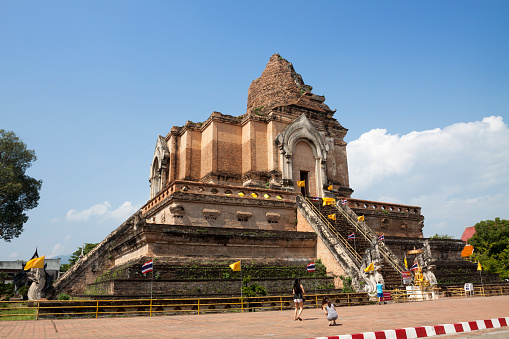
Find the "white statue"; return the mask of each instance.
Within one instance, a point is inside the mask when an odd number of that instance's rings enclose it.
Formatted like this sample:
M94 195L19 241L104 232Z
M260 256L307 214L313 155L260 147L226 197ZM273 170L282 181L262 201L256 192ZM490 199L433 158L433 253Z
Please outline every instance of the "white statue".
M32 283L28 291L28 300L40 300L42 291L45 286L46 282L46 274L44 268L31 268L27 275L29 279Z

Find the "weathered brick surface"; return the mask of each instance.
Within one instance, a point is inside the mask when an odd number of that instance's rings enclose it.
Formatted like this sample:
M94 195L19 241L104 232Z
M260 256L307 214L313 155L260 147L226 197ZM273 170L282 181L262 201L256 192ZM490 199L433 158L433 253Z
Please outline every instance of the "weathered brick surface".
M326 267L327 273L331 275L334 279L334 284L337 289L343 287L343 283L339 276L347 276L343 269L332 255L321 239L317 237L316 252L316 257L321 260L322 264ZM297 221L298 219L297 229L298 231L309 232L315 232L307 220L298 209L297 212Z
M264 112L278 106L285 106L293 104L298 104L305 107L326 112L331 110L324 104L322 98L311 94L311 86L306 86L300 75L295 72L293 65L278 54L274 54L270 58L268 63L260 78L254 80L251 84L248 93L247 112L249 113L258 108L260 112ZM308 95L302 95L307 92Z
M417 206L402 205L383 202L378 202L356 199L348 199L348 206L358 215L364 215L366 224L378 235L383 234L387 236L419 238L423 237L424 216L421 213L421 208Z
M162 296L170 297L181 296L198 296L203 297L209 295L226 294L235 296L240 294L240 280L215 279L201 280L170 280L158 279L151 282L150 278L143 281L139 280L118 279L92 284L87 288L87 294L92 295L127 295L135 297L145 297L150 295L151 284L153 284L153 293L155 297ZM264 288L268 293L273 295L290 294L292 289L293 278L282 278L272 279L269 278L265 279L252 279L252 282L258 284ZM314 293L315 282L318 288L318 293L324 293L324 287L334 282L334 277L321 277L316 279L310 278L303 278L302 281L304 287L308 289L309 293Z

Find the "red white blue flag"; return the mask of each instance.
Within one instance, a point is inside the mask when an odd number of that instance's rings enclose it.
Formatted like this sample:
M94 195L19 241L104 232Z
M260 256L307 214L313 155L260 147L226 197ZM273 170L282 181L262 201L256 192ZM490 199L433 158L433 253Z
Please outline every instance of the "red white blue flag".
M353 232L352 234L348 235L348 240L350 240L355 239L355 235Z
M319 196L315 197L311 200L315 201L319 201L321 199L318 197Z
M379 236L378 239L380 241L384 241L384 234L383 234Z
M343 199L345 200L341 200L341 204L345 205L346 203L347 205L347 199Z
M313 262L308 265L307 266L307 270L308 272L315 271L315 262Z
M412 271L418 270L417 269L419 268L417 260L416 261L415 260L413 264L410 269Z
M145 273L153 271L153 260L151 260L149 261L144 264L143 263L142 269L142 273L145 274Z

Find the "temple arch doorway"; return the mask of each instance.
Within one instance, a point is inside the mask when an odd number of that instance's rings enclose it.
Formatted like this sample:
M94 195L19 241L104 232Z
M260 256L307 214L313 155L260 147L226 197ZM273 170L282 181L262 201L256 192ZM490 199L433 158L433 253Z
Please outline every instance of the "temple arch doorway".
M275 142L280 152L280 166L282 177L282 188L302 192L299 188L297 182L300 181L301 175L308 178L304 192L306 195L324 197L324 188L327 181L326 168L327 155L328 149L320 133L312 123L307 118L305 114L302 115L285 128L276 138Z
M305 196L315 196L319 195L317 188L317 182L315 166L316 160L316 149L314 145L305 139L301 139L295 144L295 148L292 153L293 172L292 175L296 191L300 188L300 193ZM297 187L297 181L305 181L305 187Z

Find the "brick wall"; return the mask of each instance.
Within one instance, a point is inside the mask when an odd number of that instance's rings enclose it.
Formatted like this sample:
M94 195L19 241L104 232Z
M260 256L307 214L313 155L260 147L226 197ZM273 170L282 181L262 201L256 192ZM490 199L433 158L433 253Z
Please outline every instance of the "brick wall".
M317 237L316 248L316 258L321 260L322 264L327 267L327 273L334 277L334 282L335 288L342 288L343 284L342 280L337 277L342 276L348 276L327 248L319 237ZM303 232L314 232L312 227L307 220L298 209L297 212L297 230Z
M240 126L222 123L217 123L217 158L213 158L212 161L217 163L217 171L220 173L228 173L241 175L242 163L242 130Z
M159 280L157 279L153 281L153 293L155 297L163 295L170 296L202 296L212 294L219 294L240 295L240 280L213 279L200 281L194 280ZM92 284L87 287L86 294L95 295L119 295L150 296L151 279L147 279L144 281L136 280L118 279ZM281 278L269 279L252 279L252 282L260 285L265 288L268 293L274 295L287 295L292 293L293 278ZM325 288L333 282L333 277L321 277L316 279L312 278L301 278L301 281L307 293L310 294L314 293L315 283L317 287L317 293L320 293L320 288Z

